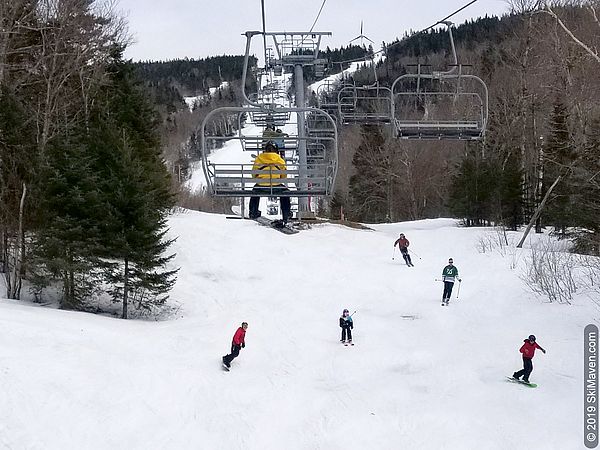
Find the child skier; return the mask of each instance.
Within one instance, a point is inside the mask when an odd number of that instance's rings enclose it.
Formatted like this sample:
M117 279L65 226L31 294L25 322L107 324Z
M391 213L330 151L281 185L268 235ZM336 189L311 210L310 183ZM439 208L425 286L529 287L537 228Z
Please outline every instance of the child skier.
M524 383L529 383L529 377L533 369L532 358L534 357L535 349L540 349L545 355L546 351L536 343L536 338L534 335L530 335L527 340L526 338L523 344L519 351L522 353L523 365L523 369L518 371L513 374L513 379L519 380L522 375Z
M231 348L231 353L227 355L222 357L223 365L228 369L230 368L230 364L234 358L236 358L239 354L241 349L245 347L245 334L248 327L248 323L244 321L236 331L233 337Z
M352 335L351 331L353 328L353 321L348 309L344 309L342 314L339 320L339 325L342 329L341 342L345 344L349 344L353 345L352 342ZM347 336L347 341L345 340Z
M411 258L408 251L408 247L410 244L408 240L402 232L399 236L399 238L395 241L394 246L398 245L400 251L407 265L407 266L411 267L414 266L411 260Z
M451 257L447 266L445 266L442 272L442 280L444 283L444 288L442 302L442 306L448 305L451 295L455 280L456 278L460 283L461 281L458 275L458 270L453 264L453 260Z

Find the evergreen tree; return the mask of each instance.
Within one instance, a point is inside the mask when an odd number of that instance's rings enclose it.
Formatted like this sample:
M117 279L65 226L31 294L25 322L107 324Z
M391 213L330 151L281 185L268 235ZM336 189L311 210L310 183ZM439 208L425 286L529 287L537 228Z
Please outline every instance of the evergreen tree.
M499 172L497 190L497 195L499 206L498 210L500 214L496 219L510 229L516 231L523 222L523 196L522 175L519 163L516 157L510 157L504 166L495 169Z
M450 189L449 207L451 211L455 216L463 218L467 226L477 226L482 225L487 221L491 220L491 204L494 191L497 185L497 177L487 161L473 155L468 155L462 161L455 176L453 177Z
M53 278L61 281L63 294L59 304L66 309L81 309L84 305L84 301L99 290L101 264L99 258L101 239L98 215L102 208L100 192L98 188L100 179L94 168L94 155L90 155L86 144L83 130L74 130L72 134L58 137L48 145L46 154L47 162L43 175L42 200L40 206L45 215L45 224L38 228L30 262L32 283L40 290L50 284Z
M586 133L586 142L581 163L574 172L572 183L574 187L573 202L577 207L573 209L573 221L579 226L575 236L575 248L579 252L596 256L600 256L600 119L595 118Z
M544 189L552 184L559 174L567 175L576 156L568 125L568 112L565 104L561 98L556 98L550 120L550 132L545 152ZM545 212L546 222L551 224L564 235L567 226L573 226L573 212L572 183L568 176L555 187Z
M156 115L140 88L130 63L124 62L118 49L110 72L110 84L105 91L103 99L94 113L95 135L91 135L91 144L99 156L97 170L102 176L100 187L105 204L102 223L102 255L108 260L117 260L106 264L107 281L112 285L111 294L123 304L123 318L127 318L129 300L135 301L137 306L148 309L165 301L167 293L174 283L175 270L165 270L164 266L174 257L164 255L172 240L165 240L167 215L174 202L174 197L170 191L171 179L160 157L160 142L156 130Z
M361 131L362 141L353 158L353 164L356 171L349 181L349 207L348 216L351 220L360 221L382 221L386 219L389 211L390 180L387 172L391 165L390 155L385 146L383 135L378 127L362 126Z

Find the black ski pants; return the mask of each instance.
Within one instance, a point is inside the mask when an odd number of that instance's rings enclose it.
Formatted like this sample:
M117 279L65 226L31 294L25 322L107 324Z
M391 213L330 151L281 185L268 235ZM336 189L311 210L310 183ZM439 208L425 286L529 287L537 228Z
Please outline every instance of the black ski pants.
M349 327L342 327L342 334L341 339L344 340L352 340L352 335L351 328ZM347 339L346 337L347 335Z
M407 265L412 265L411 257L410 256L407 248L400 248L401 253Z
M230 364L232 360L236 358L239 354L241 349L241 346L232 343L231 349L231 353L223 358L223 361L227 363L228 364Z
M445 281L444 280L444 285L443 300L446 299L450 299L454 283L455 282Z
M275 186L263 186L255 185L252 192L261 193L265 192L273 196L277 196L279 193L288 191L287 187L283 185ZM290 197L286 196L280 196L280 207L283 221L286 222L289 220L291 213L291 206ZM249 212L249 218L256 218L260 216L259 205L260 201L260 197L256 196L250 197Z
M523 369L517 372L515 372L513 376L516 378L521 378L519 377L523 376L523 381L528 382L529 382L529 377L533 369L532 359L530 358L523 357Z

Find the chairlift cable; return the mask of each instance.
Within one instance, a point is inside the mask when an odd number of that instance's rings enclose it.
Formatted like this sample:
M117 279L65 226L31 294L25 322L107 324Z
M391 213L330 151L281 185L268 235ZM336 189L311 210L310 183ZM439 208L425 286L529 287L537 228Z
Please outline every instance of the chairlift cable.
M264 0L261 0L262 18L263 43L264 52L264 56L265 68L267 65L267 55L266 30L265 11L264 4Z
M430 26L415 33L408 38L411 38L425 32L431 29L462 11L479 0L471 0L471 1L449 15ZM356 62L365 60L365 57L342 61L337 61L331 62L334 64L342 64ZM383 53L385 49L382 49L378 51L371 54L374 60L374 56L380 53ZM387 48L400 44L403 41L399 40L398 42L388 45Z
M315 26L319 18L322 11L327 0L323 0L322 4L320 8L316 18L311 27L309 33L313 31L313 29Z

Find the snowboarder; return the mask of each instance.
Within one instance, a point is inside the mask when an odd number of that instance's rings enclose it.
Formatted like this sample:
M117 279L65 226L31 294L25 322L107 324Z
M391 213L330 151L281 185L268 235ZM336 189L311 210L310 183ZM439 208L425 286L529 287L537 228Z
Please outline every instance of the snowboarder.
M353 320L350 314L348 309L344 309L342 314L339 320L339 325L342 329L341 342L344 343L352 344L352 334L351 330L353 329ZM347 336L347 341L346 339Z
M444 283L444 288L442 301L442 305L448 305L451 295L455 280L455 279L461 282L461 280L458 275L458 270L453 264L453 260L451 257L447 266L443 268L442 275L442 280Z
M399 238L395 241L394 246L398 245L398 247L407 265L407 266L412 267L414 266L411 260L411 258L408 251L408 246L411 244L402 232L399 236Z
M259 193L264 192L275 195L288 191L288 189L283 183L277 183L277 180L286 178L288 176L284 173L273 173L273 171L279 172L287 169L285 162L279 155L275 146L270 142L266 144L264 152L258 155L255 159L252 170L258 172L253 174L253 177L261 181L254 186L253 192ZM286 224L291 215L291 205L289 196L280 196L280 201L283 223ZM259 209L260 196L252 196L250 199L249 217L254 220L262 215Z
M523 382L529 383L529 377L533 369L532 359L534 358L535 349L540 349L545 355L546 351L542 347L537 344L535 335L530 335L526 340L525 338L524 343L519 350L522 355L523 363L523 369L513 373L513 379L518 380L523 376Z
M248 323L244 321L236 331L233 337L231 348L231 353L227 355L222 357L223 364L228 370L232 361L235 358L239 355L241 349L245 347L245 334L248 327Z

